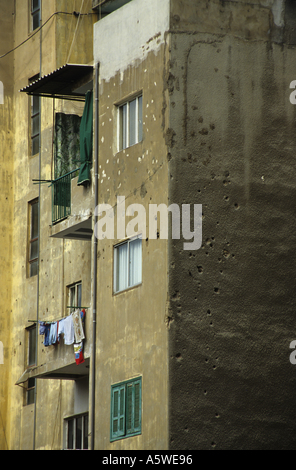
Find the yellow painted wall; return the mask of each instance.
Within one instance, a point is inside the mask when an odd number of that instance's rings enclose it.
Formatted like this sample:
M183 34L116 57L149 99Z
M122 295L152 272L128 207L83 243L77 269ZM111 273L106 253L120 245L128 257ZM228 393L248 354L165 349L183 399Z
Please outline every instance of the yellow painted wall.
M13 54L10 54L0 60L0 74L1 88L4 94L0 98L0 179L1 183L0 202L0 216L1 220L0 235L0 260L1 272L0 295L2 305L0 311L0 450L7 449L8 445L7 428L7 401L9 393L8 389L10 346L10 339L9 335L11 320L11 277L12 231L13 221L12 217L13 205L13 181L12 177L13 165ZM0 54L1 56L12 49L13 43L14 5L10 2L1 2Z
M12 209L13 201L13 228L5 236L5 245L0 245L0 257L9 257L12 264L12 276L9 276L9 266L6 267L7 277L7 294L1 294L4 299L8 299L9 283L12 282L12 312L10 328L11 338L11 349L9 361L10 377L3 407L3 415L7 401L8 415L6 426L6 435L9 449L32 449L33 441L34 405L25 405L25 390L15 385L27 366L27 335L26 328L32 324L28 320L37 318L37 276L28 277L28 239L29 203L39 195L39 185L34 185L32 179L39 179L39 154L32 156L30 150L30 97L18 91L29 84L29 79L40 72L40 32L31 35L29 28L30 20L29 2L16 0L14 46L28 40L15 51L15 79L10 78L11 94L14 98L14 108L11 114L6 111L5 118L9 117L15 126L13 136L14 154L10 153L9 166L5 157L1 183L6 189L0 194L1 209L7 206L6 195ZM66 285L82 280L84 288L82 302L87 305L90 303L90 243L55 239L50 239L51 211L51 188L46 184L41 186L40 209L41 216L40 251L39 318L51 321L67 315ZM75 384L71 381L49 380L37 380L36 430L35 437L36 449L61 449L63 445L63 427L64 417L75 413ZM49 19L56 11L66 11L65 6L51 0L43 3L42 24L49 20L42 29L42 54L41 75L48 74L65 63L64 56L57 59L60 50L66 53L71 44L76 17L72 15L64 15L63 21L59 23L60 13ZM49 99L41 99L42 150L41 155L41 179L51 179L53 175L53 134L54 112L66 108L65 104ZM43 348L43 336L38 336L38 365L46 363L59 363L59 356L65 355L62 360L74 361L74 353L71 347L61 349ZM85 48L77 46L77 42L73 41L74 60L81 64L91 61L92 54L92 26L87 36L89 54L85 54ZM7 325L8 314L1 309L0 325ZM80 115L83 108L80 104L73 104L71 111ZM5 135L5 145L7 149L13 145ZM91 10L91 0L84 2L86 10ZM0 448L3 441L0 420ZM13 184L14 192L8 192ZM11 175L14 162L13 181ZM4 155L1 148L0 160ZM1 391L3 383L1 379L0 383ZM6 207L4 215L9 212ZM4 176L4 169L8 176ZM2 64L0 59L0 72Z

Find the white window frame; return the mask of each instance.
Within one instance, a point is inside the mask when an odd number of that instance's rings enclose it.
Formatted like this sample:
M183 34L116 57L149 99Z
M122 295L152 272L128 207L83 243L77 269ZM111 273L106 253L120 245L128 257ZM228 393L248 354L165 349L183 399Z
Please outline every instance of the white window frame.
M137 286L142 284L142 242L141 244L141 254L140 263L141 263L140 267L141 277L140 281L134 284L130 284L130 272L129 268L130 262L130 244L137 239L139 239L142 241L142 236L141 234L134 237L128 239L115 245L113 252L114 256L113 269L113 293L116 294ZM118 287L119 282L118 281L118 248L124 244L128 244L127 261L128 259L127 266L127 274L126 272L127 280L127 286L120 289Z
M117 147L118 151L124 150L142 141L143 135L143 116L139 116L139 101L141 98L142 106L142 115L143 113L143 97L142 93L133 97L127 101L123 102L117 106L117 130L118 128L117 137ZM132 144L130 144L130 104L135 101L136 101L135 131L135 142ZM123 125L121 119L121 111L127 105L126 125L125 136L125 140L126 144L125 145L121 142L122 138L123 130ZM140 133L140 126L142 126L142 130Z

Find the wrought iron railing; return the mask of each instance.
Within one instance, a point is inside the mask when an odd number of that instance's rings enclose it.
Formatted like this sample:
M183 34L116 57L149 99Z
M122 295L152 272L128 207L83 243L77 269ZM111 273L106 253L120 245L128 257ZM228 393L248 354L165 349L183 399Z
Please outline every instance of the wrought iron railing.
M76 169L58 178L52 182L52 224L54 224L61 220L67 217L71 214L71 179L75 177L78 173L79 169Z

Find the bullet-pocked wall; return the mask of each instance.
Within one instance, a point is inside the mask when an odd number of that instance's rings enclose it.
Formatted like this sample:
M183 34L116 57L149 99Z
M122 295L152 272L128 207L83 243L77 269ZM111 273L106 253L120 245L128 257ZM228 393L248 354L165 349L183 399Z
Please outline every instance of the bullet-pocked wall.
M94 56L100 67L99 126L99 204L108 203L114 212L115 222L115 239L100 240L98 246L98 285L96 379L96 449L164 449L168 447L167 406L167 385L168 381L166 307L167 295L167 240L150 239L149 231L144 235L141 226L134 227L142 235L141 250L142 263L140 285L115 293L114 274L114 245L128 239L125 228L134 217L124 216L124 232L118 235L117 215L125 211L118 207L117 196L125 197L125 208L134 203L144 206L148 227L149 204L167 203L167 153L165 139L165 130L167 125L166 90L164 84L164 72L168 55L168 47L165 34L169 23L169 2L134 0L96 23L94 34ZM111 386L138 377L142 377L141 431L139 435L110 442L111 417ZM142 135L138 142L120 150L120 131L119 106L142 96Z
M0 450L8 449L8 422L7 415L8 411L7 402L9 394L8 386L9 374L10 334L9 336L11 313L11 282L12 260L13 184L13 87L14 72L13 67L13 54L11 53L0 59L0 152L1 186L0 202L1 218L2 222L0 232L0 252L1 274L0 296L2 304L0 316ZM2 12L0 39L0 57L10 51L13 47L14 13L14 5L6 2L3 7Z
M69 286L82 281L82 305L90 308L91 290L91 242L51 238L52 214L52 189L49 182L55 178L54 157L55 131L55 113L60 112L82 116L83 103L72 103L50 98L42 98L40 107L41 135L41 156L39 160L39 148L32 151L31 145L32 107L31 97L19 91L28 85L30 80L39 74L43 76L51 73L64 64L60 55L62 50L66 61L66 52L76 51L69 57L81 64L89 63L92 55L92 22L91 1L84 2L85 12L91 12L88 35L84 32L86 15L80 18L71 11L67 14L61 13L63 6L54 1L42 2L42 21L44 25L41 30L31 31L31 2L16 0L15 5L15 31L14 44L20 45L15 52L14 111L14 201L12 296L11 350L9 392L9 429L7 433L9 449L32 449L34 441L36 449L62 449L65 444L65 418L76 414L77 406L76 394L78 388L73 380L37 379L37 397L36 408L27 395L28 382L15 385L28 367L28 329L39 314L39 320L55 321L69 315ZM37 324L38 344L38 367L43 371L60 368L71 363L76 366L73 346L64 345L45 347ZM39 197L40 220L39 287L37 275L30 275L29 260L30 233L31 223L30 204ZM89 316L87 310L85 350L89 358L90 335L89 330ZM81 403L85 406L80 411L89 412L84 390ZM82 48L79 41L79 34L83 29L86 42ZM81 1L74 5L79 12ZM39 179L48 181L37 185ZM66 39L63 27L69 34Z
M295 368L289 361L290 343L295 337L295 211L294 202L296 189L294 176L296 108L289 101L289 83L296 78L295 49L290 19L295 18L296 6L291 2L203 2L171 0L171 59L170 120L171 134L169 171L171 175L169 193L172 200L203 204L203 243L200 250L188 252L173 240L170 247L169 286L171 320L169 333L170 363L170 449L295 449L295 428L296 406L294 396L296 381Z

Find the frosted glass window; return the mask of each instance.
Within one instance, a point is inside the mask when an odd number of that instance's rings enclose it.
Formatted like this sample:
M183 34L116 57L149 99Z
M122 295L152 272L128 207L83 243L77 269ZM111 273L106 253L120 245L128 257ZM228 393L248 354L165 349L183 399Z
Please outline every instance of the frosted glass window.
M142 282L142 238L135 238L116 246L114 249L114 292L119 292L131 287L138 285Z
M143 134L142 101L142 95L118 107L119 113L119 133L118 131L119 138L118 149L119 151L125 149L142 141Z

